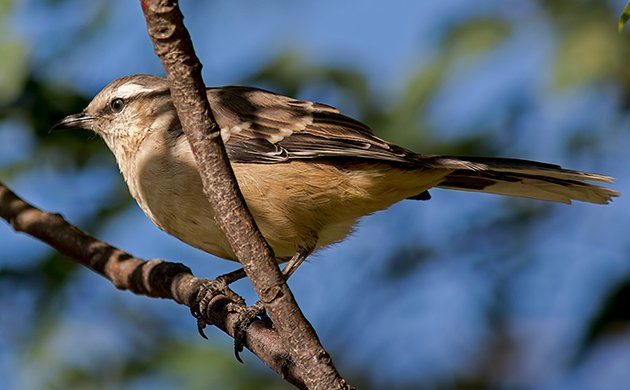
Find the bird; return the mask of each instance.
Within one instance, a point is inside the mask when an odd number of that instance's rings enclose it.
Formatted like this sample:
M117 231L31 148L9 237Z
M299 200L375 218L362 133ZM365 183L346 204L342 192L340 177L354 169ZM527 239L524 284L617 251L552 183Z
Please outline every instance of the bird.
M574 200L605 205L621 193L590 182L613 183L612 177L595 173L564 169L557 165L513 158L449 156L416 153L377 137L370 127L326 104L300 100L256 88L242 86L208 87L206 93L240 189L260 231L273 250L278 262L290 261L284 272L288 277L311 253L341 241L350 234L359 219L405 199L430 200L429 190L433 188L489 193L570 204ZM132 196L149 219L162 230L192 246L224 259L238 261L229 243L214 221L214 212L203 192L201 177L172 101L168 80L158 76L139 74L116 79L103 88L82 112L61 118L51 129L83 128L97 133L111 150Z

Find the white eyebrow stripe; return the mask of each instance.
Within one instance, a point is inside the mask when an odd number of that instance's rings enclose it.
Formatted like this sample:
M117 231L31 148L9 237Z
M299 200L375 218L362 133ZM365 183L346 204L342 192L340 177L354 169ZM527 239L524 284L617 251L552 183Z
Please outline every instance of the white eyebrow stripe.
M155 90L139 84L133 83L126 83L117 88L115 95L119 98L128 99L140 95L140 94L154 92Z

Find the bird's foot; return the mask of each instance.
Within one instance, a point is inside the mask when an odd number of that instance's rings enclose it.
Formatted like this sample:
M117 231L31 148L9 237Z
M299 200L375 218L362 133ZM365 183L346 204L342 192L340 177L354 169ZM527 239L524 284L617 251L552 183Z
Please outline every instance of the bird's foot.
M203 338L207 339L204 329L210 323L206 320L209 309L215 304L220 301L226 300L230 301L234 307L245 307L245 300L229 288L229 284L234 281L231 274L218 276L215 280L210 280L203 283L200 287L196 297L195 301L191 306L191 314L197 319L197 328L199 333Z
M243 363L239 353L243 351L246 338L246 333L248 328L254 321L259 320L271 324L271 320L267 315L264 307L261 301L259 301L253 305L248 307L238 306L235 305L236 311L239 315L239 317L235 325L234 342L234 351L236 359L241 363Z

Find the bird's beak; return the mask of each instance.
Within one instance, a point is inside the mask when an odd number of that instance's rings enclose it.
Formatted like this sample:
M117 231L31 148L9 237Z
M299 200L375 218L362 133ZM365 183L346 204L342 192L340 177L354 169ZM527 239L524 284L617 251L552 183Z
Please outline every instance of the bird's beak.
M83 112L81 113L75 114L67 116L56 123L50 128L50 132L56 131L64 129L79 129L77 128L90 129L90 122L95 118Z

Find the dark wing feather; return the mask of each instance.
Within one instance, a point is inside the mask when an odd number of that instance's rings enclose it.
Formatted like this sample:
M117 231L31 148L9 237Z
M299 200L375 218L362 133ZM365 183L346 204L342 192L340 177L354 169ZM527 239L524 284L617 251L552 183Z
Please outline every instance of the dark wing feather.
M275 163L296 159L344 157L403 163L410 167L441 169L447 171L443 181L434 185L444 188L519 196L569 203L572 199L596 203L608 203L612 197L619 196L618 192L585 182L612 182L611 177L593 173L567 170L555 165L517 159L423 155L414 153L376 137L368 127L360 122L343 115L335 108L322 104L297 100L258 89L243 87L208 88L208 98L222 133L230 160L238 162ZM420 193L417 199L428 199L428 194Z
M221 128L229 157L232 161L269 163L282 162L292 159L305 159L327 157L345 157L364 158L397 162L418 163L411 157L415 154L374 136L370 128L358 121L343 115L335 108L318 103L297 100L270 92L258 89L245 87L208 88L208 97L217 121Z

